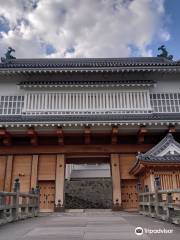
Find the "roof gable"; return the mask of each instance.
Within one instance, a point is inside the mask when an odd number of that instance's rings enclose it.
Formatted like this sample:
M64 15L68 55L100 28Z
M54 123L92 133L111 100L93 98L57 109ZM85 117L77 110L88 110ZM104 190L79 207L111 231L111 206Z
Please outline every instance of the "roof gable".
M176 141L171 133L168 133L159 143L150 150L145 153L146 154L141 154L141 152L138 156L138 159L141 161L154 162L170 162L168 163L175 162L180 162L180 144Z
M133 165L129 172L132 174L136 175L145 169L144 166L150 164L151 166L158 165L165 166L166 168L173 165L174 164L179 166L180 162L180 144L176 141L171 133L168 133L158 144L151 149L145 153L139 153L136 160Z
M150 150L143 155L150 156L148 155L159 156L163 156L167 154L168 152L173 151L178 152L176 153L180 154L180 144L176 141L175 140L172 134L170 133L168 133L159 143Z

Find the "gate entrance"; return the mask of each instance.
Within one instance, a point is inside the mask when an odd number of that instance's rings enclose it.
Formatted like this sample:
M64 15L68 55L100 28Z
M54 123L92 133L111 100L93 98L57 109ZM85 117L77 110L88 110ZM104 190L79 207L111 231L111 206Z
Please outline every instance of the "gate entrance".
M66 166L66 171L65 190L64 188L65 194L65 208L68 209L106 209L112 208L112 184L110 166L109 157L81 157L78 159L68 159Z
M65 185L65 208L68 209L108 209L112 208L112 183L111 178L95 178L91 179L87 179L69 180L71 181L66 180Z

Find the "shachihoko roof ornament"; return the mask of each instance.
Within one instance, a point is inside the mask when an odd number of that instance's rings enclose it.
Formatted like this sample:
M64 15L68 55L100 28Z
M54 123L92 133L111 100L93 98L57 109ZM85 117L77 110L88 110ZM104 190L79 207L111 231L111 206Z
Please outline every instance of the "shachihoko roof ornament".
M161 50L162 51L161 54L157 55L157 57L163 57L169 60L173 60L173 55L168 55L168 51L167 51L165 46L163 45L162 45L158 48L159 52Z
M15 52L15 49L11 48L13 47L8 47L7 52L5 54L5 58L1 57L1 62L5 62L7 60L16 59L16 57L15 57L10 53Z

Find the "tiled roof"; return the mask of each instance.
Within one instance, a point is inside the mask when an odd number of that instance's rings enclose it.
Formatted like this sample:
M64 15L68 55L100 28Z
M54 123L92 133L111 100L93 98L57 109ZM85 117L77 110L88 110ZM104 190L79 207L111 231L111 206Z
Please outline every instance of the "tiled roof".
M66 85L79 85L83 84L84 85L89 84L87 85L102 84L107 84L107 81L105 80L99 80L99 81L95 79L96 80L79 80L73 79L73 82L72 80L68 80L52 81L54 80L48 81L37 80L35 81L23 81L18 84L21 85L27 86L34 85L42 85L40 86L49 85L61 85L59 86ZM112 79L108 80L108 83L122 85L143 85L141 84L151 85L157 83L153 80L117 80L110 80Z
M153 165L157 164L163 166L166 164L168 164L168 166L172 164L180 164L180 156L178 149L180 150L180 144L176 141L171 133L168 133L160 142L151 149L145 153L138 153L137 157L132 166L129 172L132 174L138 174L141 170L140 166L142 165L140 164L153 164ZM171 152L172 148L175 150L173 155Z
M139 57L133 58L87 58L65 59L67 58L61 59L17 59L7 60L4 62L0 63L0 72L4 70L13 70L18 69L25 70L40 70L38 69L47 70L53 69L60 70L95 70L112 69L116 68L121 69L135 68L158 67L180 67L180 62L176 61L172 61L165 58L159 57Z
M173 154L167 153L162 155L161 157L161 153L165 150L169 148L168 147L173 145L173 147L175 146L176 148L180 150L180 144L176 141L171 133L168 133L158 144L144 154L140 153L137 157L139 161L148 162L158 162L156 163L163 162L161 163L170 162L179 162L180 164L180 154L177 153Z
M117 122L124 121L156 121L160 120L165 121L172 121L179 120L180 122L180 113L178 114L95 114L89 115L91 114L81 115L78 114L74 115L0 115L0 123L6 123L8 122L13 123L18 122L16 123L33 122L31 123L40 122L53 122L57 123L62 122L66 123L67 122L75 123L82 122L89 122L87 123L96 122L109 122L113 121Z
M180 163L180 155L173 155L169 154L167 155L166 155L162 157L157 157L153 156L149 155L151 156L146 156L141 159L138 159L144 162L155 163Z

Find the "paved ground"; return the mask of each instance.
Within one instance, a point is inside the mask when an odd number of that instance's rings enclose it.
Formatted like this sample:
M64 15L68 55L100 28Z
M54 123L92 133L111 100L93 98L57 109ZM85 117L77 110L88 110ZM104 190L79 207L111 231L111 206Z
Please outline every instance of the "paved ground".
M134 240L138 239L169 240L169 239L174 240L180 240L180 227L150 218L142 216L138 214L134 213L102 211L94 211L91 210L83 212L65 213L54 213L50 215L41 216L33 219L29 219L21 221L0 226L0 240L70 240L128 240L132 239ZM138 226L142 227L145 232L145 228L153 230L156 229L168 229L173 231L173 233L165 234L154 234L156 233L148 234L144 234L138 237L135 233L135 228Z

